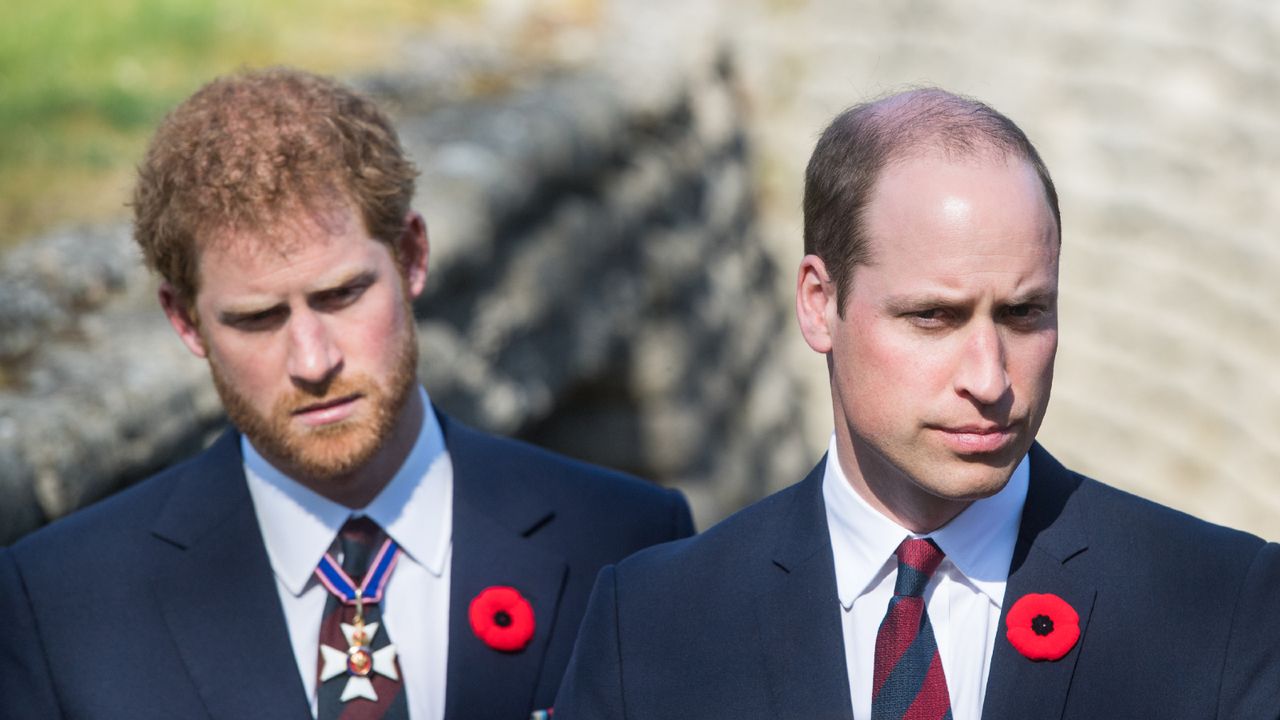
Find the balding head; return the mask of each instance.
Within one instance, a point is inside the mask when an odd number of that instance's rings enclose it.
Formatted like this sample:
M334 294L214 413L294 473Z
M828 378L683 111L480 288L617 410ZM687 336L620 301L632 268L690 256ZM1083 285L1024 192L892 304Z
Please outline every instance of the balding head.
M951 160L968 157L1019 158L1032 165L1041 181L1060 236L1061 225L1057 193L1048 170L1030 140L1012 120L982 102L934 88L910 90L852 107L838 115L821 135L807 167L803 207L805 253L821 257L837 290L838 312L843 316L845 299L854 267L870 261L871 254L864 218L878 179L887 165L921 154L937 153Z

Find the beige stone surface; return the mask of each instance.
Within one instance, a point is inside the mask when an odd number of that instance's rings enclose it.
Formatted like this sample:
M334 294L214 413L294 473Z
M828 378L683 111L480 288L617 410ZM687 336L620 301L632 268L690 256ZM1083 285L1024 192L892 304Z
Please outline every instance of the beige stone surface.
M784 267L794 268L800 255L800 199L803 167L819 132L837 111L860 100L912 84L934 84L983 99L1014 118L1035 141L1059 184L1064 218L1060 347L1054 396L1040 440L1079 471L1206 518L1280 540L1280 201L1280 4L1259 1L1013 2L958 3L933 0L882 2L752 0L721 5L720 25L736 48L752 109L767 240ZM786 338L809 386L806 438L816 459L832 427L824 367L793 331Z

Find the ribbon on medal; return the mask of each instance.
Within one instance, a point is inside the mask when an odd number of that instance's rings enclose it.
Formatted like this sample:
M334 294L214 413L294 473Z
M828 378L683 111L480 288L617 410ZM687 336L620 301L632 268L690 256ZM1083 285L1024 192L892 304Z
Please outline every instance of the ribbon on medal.
M362 605L366 602L375 603L381 602L387 583L402 550L391 538L387 538L379 550L359 588L332 556L326 553L321 560L315 571L317 578L332 594L348 605Z
M315 571L317 577L330 593L347 605L354 605L356 610L352 623L341 623L341 630L348 645L347 651L321 644L319 648L324 662L319 676L322 683L344 674L349 677L340 699L343 703L358 697L377 702L378 698L369 675L378 674L398 681L395 644L390 644L375 651L371 647L380 623L365 623L363 609L366 602L376 604L381 602L387 584L402 550L392 539L387 538L376 555L362 582L358 587L331 555L325 554Z

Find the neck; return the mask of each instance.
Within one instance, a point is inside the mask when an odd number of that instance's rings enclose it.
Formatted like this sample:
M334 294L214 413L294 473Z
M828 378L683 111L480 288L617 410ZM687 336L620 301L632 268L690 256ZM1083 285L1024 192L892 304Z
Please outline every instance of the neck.
M915 534L927 534L944 526L972 504L973 500L944 498L925 491L910 477L876 450L865 443L855 442L849 436L838 431L836 442L839 466L850 485L871 507L900 526Z

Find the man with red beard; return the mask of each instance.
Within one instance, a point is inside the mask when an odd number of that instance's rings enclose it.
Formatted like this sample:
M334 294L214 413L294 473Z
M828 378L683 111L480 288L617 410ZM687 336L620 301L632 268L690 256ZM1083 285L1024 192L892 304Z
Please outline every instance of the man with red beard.
M152 718L524 718L540 714L552 703L597 569L646 546L692 533L688 508L680 494L467 428L435 410L416 378L417 350L412 302L425 288L429 254L425 223L410 207L415 175L388 120L371 102L329 79L291 70L269 70L216 79L179 106L162 123L141 166L135 195L136 237L147 263L161 276L160 305L187 349L206 362L233 428L197 457L32 535L0 555L0 614L9 625L0 638L0 717Z

